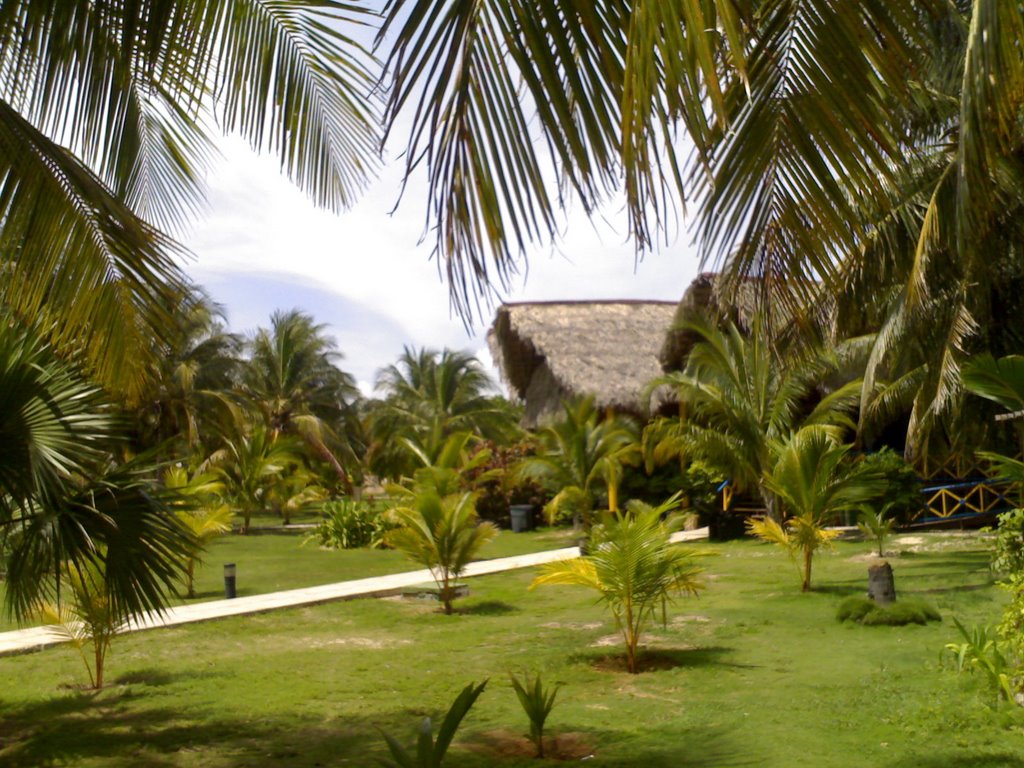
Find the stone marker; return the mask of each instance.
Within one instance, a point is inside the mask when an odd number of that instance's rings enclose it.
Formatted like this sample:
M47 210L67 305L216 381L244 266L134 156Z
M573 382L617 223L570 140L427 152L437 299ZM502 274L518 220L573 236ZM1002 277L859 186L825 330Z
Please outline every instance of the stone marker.
M880 604L888 604L894 602L896 598L893 573L890 564L884 560L880 560L869 566L868 571L868 597Z

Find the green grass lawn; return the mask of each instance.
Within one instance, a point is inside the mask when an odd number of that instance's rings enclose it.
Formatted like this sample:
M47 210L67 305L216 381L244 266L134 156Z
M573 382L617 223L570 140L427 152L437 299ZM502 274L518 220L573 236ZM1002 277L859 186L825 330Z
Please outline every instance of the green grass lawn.
M204 563L197 569L195 589L198 601L221 599L224 595L223 564L236 563L237 595L244 596L319 585L417 569L421 568L400 552L389 550L325 550L301 533L275 534L227 535L215 540L204 555ZM481 559L497 558L568 546L575 542L571 529L542 529L516 534L504 530L480 551ZM0 621L0 632L15 629L19 626L4 616ZM0 581L0 599L4 585Z
M578 757L594 754L588 764L637 768L723 766L944 768L1024 766L1024 720L1019 709L995 709L979 678L940 668L940 649L955 636L954 615L969 623L996 622L1004 596L991 583L986 542L970 536L931 534L894 540L897 591L928 600L944 614L941 624L892 628L837 624L833 616L842 597L865 590L867 544L843 543L816 562L814 593L800 595L796 570L779 551L750 541L694 547L716 553L705 559L707 591L669 607L667 628L656 627L646 638L648 670L634 677L622 672L613 624L588 591L566 586L526 590L533 574L527 570L475 579L458 615L444 617L432 603L410 599L359 600L137 634L117 640L107 667L111 684L99 694L77 690L85 675L72 651L60 648L0 660L6 685L0 696L0 764L14 766L373 766L385 753L379 728L411 740L420 718L441 712L466 683L490 678L488 689L468 716L446 763L454 768L539 765L519 752L527 725L505 672L542 672L546 681L564 683L548 729Z

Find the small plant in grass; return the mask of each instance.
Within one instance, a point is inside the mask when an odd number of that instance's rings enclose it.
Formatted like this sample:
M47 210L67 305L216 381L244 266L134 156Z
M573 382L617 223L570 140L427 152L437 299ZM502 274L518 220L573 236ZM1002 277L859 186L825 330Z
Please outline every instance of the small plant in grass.
M952 656L957 672L979 670L984 674L990 690L995 696L997 701L1014 701L1013 679L1013 669L1000 647L996 633L991 629L978 625L968 629L958 619L953 620L963 639L960 643L953 642L945 644L945 650Z
M415 751L411 751L389 734L383 734L392 756L392 761L383 760L382 763L389 768L440 768L443 764L444 757L462 721L484 689L487 684L486 680L480 684L470 683L458 695L446 714L434 739L432 721L429 717L424 719L420 726Z
M382 509L373 503L348 499L342 499L324 502L319 506L324 517L309 538L315 541L321 546L332 549L378 548L384 546L386 534L396 526Z
M679 497L679 493L657 508L640 502L630 502L626 512L608 512L593 530L591 544L586 555L576 559L548 564L531 585L558 584L585 586L596 590L611 611L625 642L627 666L630 673L637 673L637 650L642 631L659 608L664 612L666 602L677 594L696 594L702 586L697 578L701 570L692 564L692 554L672 544L670 538L672 530L680 524L679 516L662 522L662 516L675 509Z
M935 608L922 600L905 599L886 605L881 604L867 597L859 596L852 596L841 602L836 616L840 622L851 621L867 626L903 626L909 624L923 625L930 621L941 621L941 616Z
M96 690L103 688L105 661L114 637L125 623L124 617L116 613L107 593L107 586L102 574L96 566L83 566L81 570L71 566L63 568L63 577L71 600L44 604L37 610L41 621L49 626L79 652L89 677L91 687Z
M430 570L438 587L445 614L453 614L452 602L455 596L454 584L481 547L497 535L497 528L489 522L478 522L475 510L475 497L473 493L453 493L442 496L439 492L439 484L428 481L429 475L424 473L410 495L410 505L394 508L393 513L399 526L384 537L387 544L404 552L412 559Z
M537 758L544 758L544 745L543 738L545 722L554 706L557 693L561 686L557 683L554 687L544 688L539 672L532 682L526 676L522 682L510 672L509 677L518 699L530 722L530 738L537 750Z
M862 509L861 518L856 525L866 538L874 540L877 545L877 552L879 557L884 557L884 542L892 533L896 522L894 517L890 516L893 508L893 503L885 503L881 510L876 510L868 505Z
M804 593L810 590L813 557L819 549L830 547L838 532L827 527L838 513L861 507L884 491L884 486L877 476L845 461L851 446L840 444L828 427L813 425L801 428L786 440L772 442L772 450L777 456L776 462L764 479L763 484L779 501L789 517L781 524L769 516L749 521L748 529L755 536L786 549L794 561L800 560L801 589Z

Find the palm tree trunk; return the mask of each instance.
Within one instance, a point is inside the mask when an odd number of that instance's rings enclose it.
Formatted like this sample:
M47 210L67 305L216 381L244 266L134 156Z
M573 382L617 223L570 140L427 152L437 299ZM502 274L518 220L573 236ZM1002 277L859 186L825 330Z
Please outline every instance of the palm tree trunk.
M809 548L804 550L804 571L801 592L808 592L810 589L812 564L813 556L813 550Z
M322 440L310 435L304 435L304 436L321 458L331 466L341 481L347 495L354 496L354 487L348 474L342 465Z

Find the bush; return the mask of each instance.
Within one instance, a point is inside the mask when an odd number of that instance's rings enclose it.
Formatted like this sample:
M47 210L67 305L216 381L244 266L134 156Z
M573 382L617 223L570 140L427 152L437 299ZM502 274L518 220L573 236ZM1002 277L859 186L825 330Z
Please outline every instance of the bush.
M477 493L476 510L480 520L492 522L503 527L510 527L510 505L532 505L535 510L541 508L551 496L539 482L524 479L514 483L509 482L510 469L523 459L534 454L535 446L526 440L506 446L497 445L492 441L481 441L473 452L474 456L485 450L490 451L490 459L465 473L468 486Z
M378 504L350 499L343 499L324 502L319 506L324 517L310 537L318 542L320 546L333 549L352 549L368 547L382 547L385 535L396 526L384 512L384 508Z
M888 510L887 514L901 524L909 523L923 511L924 505L920 480L916 473L900 454L887 446L876 452L865 454L858 459L864 470L881 477L888 486L883 501Z
M929 621L941 621L941 616L934 607L922 600L914 599L905 599L886 605L882 605L867 597L853 596L842 601L837 612L837 618L840 622L851 621L867 626L904 626L910 624L924 625Z
M998 525L992 565L994 569L1001 574L1011 578L1024 575L1024 509L1015 509L999 514L998 519Z

